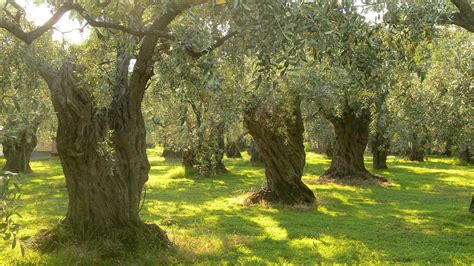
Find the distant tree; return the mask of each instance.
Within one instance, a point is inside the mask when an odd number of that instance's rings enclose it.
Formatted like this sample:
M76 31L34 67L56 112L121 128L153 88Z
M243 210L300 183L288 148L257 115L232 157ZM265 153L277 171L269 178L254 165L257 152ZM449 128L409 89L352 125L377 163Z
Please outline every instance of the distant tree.
M314 42L310 47L313 52L314 60L306 67L305 74L308 84L306 93L308 100L314 104L322 115L333 125L335 136L334 149L330 168L322 175L323 179L351 182L355 180L385 180L372 174L365 168L363 155L369 141L370 125L374 114L372 106L377 104L378 98L389 89L388 83L391 79L394 66L397 56L392 46L390 33L380 24L372 25L366 22L364 17L354 11L355 7L347 2L346 5L338 8L336 12L325 21L324 30L319 34L313 34Z
M431 134L433 148L444 154L450 156L456 149L462 161L470 162L470 151L474 145L473 139L474 131L473 121L474 113L471 102L472 85L474 80L472 76L473 62L471 59L474 55L474 50L472 43L471 33L464 32L460 30L443 29L434 41L430 48L432 54L430 67L428 67L426 81L424 82L425 90L432 94L433 102L432 107L433 111L430 112Z
M0 141L3 147L3 151L6 161L3 170L18 173L30 173L32 170L30 166L30 160L31 154L37 144L38 136L38 129L43 120L49 116L51 108L48 104L47 88L34 68L29 67L24 57L24 50L11 46L16 41L6 35L0 35L0 42L2 52L0 55L0 89L2 96L0 99L0 112L2 115L0 122L3 126L3 130L0 131Z

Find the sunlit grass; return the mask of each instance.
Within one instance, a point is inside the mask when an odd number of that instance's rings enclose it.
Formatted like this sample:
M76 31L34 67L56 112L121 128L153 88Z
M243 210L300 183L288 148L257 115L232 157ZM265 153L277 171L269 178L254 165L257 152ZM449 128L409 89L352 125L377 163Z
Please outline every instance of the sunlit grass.
M264 185L264 170L261 165L249 163L247 154L241 159L225 160L230 173L213 177L198 178L186 176L179 159L165 160L159 156L160 150L150 150L149 155L152 166L141 216L146 222L158 224L167 231L170 238L177 246L177 250L166 255L143 250L127 260L136 264L193 263L211 264L224 263L280 264L284 263L311 264L319 262L360 263L394 262L403 263L474 263L474 215L467 212L470 196L474 189L474 167L459 165L455 159L431 158L426 163L414 163L390 157L388 170L373 171L394 181L394 187L356 187L327 184L309 185L318 197L318 204L311 208L274 207L263 205L248 207L241 203L248 192ZM64 216L67 206L67 198L61 168L57 159L33 162L34 174L21 177L23 194L20 207L23 218L19 220L23 226L21 234L32 236L40 229L53 226ZM79 247L67 247L59 253L41 256L31 251L24 259L19 254L19 250L11 250L7 242L0 240L0 263L9 264L15 262L40 264L91 264L101 262L96 252ZM330 160L322 156L308 153L304 181L314 179L328 167ZM370 157L366 157L367 167L371 169ZM107 261L113 265L117 261Z

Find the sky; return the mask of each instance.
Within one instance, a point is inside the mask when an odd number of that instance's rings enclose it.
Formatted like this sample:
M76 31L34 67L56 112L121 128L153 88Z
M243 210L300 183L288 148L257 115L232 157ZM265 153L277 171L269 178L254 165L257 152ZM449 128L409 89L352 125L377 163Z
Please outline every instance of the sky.
M73 43L76 44L80 43L84 40L90 35L90 31L89 27L86 27L83 32L79 30L82 26L80 22L76 20L72 19L66 14L61 19L54 27L58 29L53 30L53 39L60 41L64 40L69 43ZM17 0L17 3L24 7L26 12L26 18L28 21L32 21L37 25L41 25L47 21L52 15L51 9L48 5L44 4L34 4L32 0Z
M66 13L61 19L55 26L56 29L53 30L53 40L63 41L63 40L69 43L78 44L87 39L90 34L90 28L86 26L82 32L79 30L82 26L80 22L76 20L71 18ZM17 0L17 3L21 5L25 9L26 13L26 17L28 21L33 21L37 25L41 25L47 21L51 17L52 13L51 11L52 9L45 4L34 4L32 0ZM368 12L364 14L368 21L375 21L377 17L377 13L373 12ZM363 13L362 12L362 8L359 8L359 12ZM356 3L361 1L359 0Z

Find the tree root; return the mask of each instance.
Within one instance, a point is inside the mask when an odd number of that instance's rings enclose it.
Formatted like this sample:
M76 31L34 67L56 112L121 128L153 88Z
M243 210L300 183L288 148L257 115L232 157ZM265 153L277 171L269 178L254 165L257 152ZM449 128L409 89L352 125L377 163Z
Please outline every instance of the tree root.
M69 246L74 246L83 247L89 250L93 250L99 253L102 258L107 259L124 257L141 247L149 249L157 249L161 250L173 247L173 245L166 235L165 231L154 224L141 223L140 225L136 225L113 229L102 230L98 228L88 233L76 232L66 225L59 224L51 229L42 229L35 235L30 245L30 248L41 253L52 253Z
M336 172L329 172L329 171L320 176L319 178L309 182L311 184L323 184L330 183L346 185L356 186L379 185L385 187L391 186L393 183L387 179L383 177L375 175L367 171L363 172L356 173L352 175L341 175Z
M245 204L250 205L252 205L262 203L277 203L275 195L267 188L262 188L250 194L245 200Z
M265 187L258 190L252 193L245 199L244 203L247 205L253 205L261 203L276 204L282 204L292 206L310 206L314 204L315 200L314 196L310 199L302 198L298 201L296 198L293 202L289 202L281 199L275 194L277 193L272 192L269 188Z

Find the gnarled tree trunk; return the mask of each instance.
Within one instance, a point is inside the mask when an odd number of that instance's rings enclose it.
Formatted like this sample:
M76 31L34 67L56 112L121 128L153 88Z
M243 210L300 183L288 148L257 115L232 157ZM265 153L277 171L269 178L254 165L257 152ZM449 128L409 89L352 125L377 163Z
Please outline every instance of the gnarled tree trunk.
M370 113L367 111L362 111L362 114L358 116L354 111L348 110L340 117L333 116L328 118L333 125L336 138L333 152L332 161L330 167L319 179L323 181L332 181L344 183L352 183L365 180L376 181L386 181L385 179L372 174L365 168L364 159L364 152L367 146L369 138L369 133Z
M444 150L443 155L448 156L446 157L451 157L452 155L452 149L453 143L451 139L449 137L446 142L445 148L445 152Z
M224 132L223 125L217 125L214 127L208 128L203 134L199 134L196 147L186 150L183 157L183 165L186 171L192 171L197 170L202 175L207 176L214 175L218 173L224 173L228 171L223 163L223 159L225 151Z
M461 161L468 163L471 163L471 153L469 147L470 146L464 146L464 147L460 149L460 153L459 158L460 156Z
M371 146L373 158L373 168L376 169L384 169L388 168L387 165L387 148L389 140L382 135L384 134L378 131L377 131L371 142Z
M37 127L33 125L33 127L26 129L20 129L16 132L15 136L6 136L2 143L3 148L3 152L6 162L3 171L9 171L15 173L31 173L32 170L30 166L30 162L31 154L36 146L37 144L37 139L36 135Z
M418 144L413 143L411 147L410 148L408 157L410 161L413 161L424 162L425 154L424 148L419 146Z
M420 141L420 139L416 133L413 133L412 141L409 148L408 153L408 158L411 162L412 161L424 162L425 154L425 141L421 139Z
M64 64L60 74L61 78L53 84L53 104L58 117L57 146L66 179L66 183L69 196L69 203L65 223L79 232L92 232L99 229L101 230L142 227L143 223L139 216L139 206L144 185L147 180L150 167L146 154L146 133L143 116L141 110L141 103L133 100L127 90L123 91L121 95L116 95L109 110L97 108L90 94L85 88L80 87L73 74L75 67L71 64Z
M249 132L257 143L260 149L265 166L265 173L267 182L266 187L252 194L247 200L248 202L255 203L263 201L293 205L302 204L311 204L315 202L315 197L312 191L302 182L302 178L305 161L305 154L303 142L303 136L304 130L299 99L293 99L291 116L284 118L275 118L283 121L271 125L266 121L272 115L264 110L259 110L256 108L252 108L246 112L244 119L245 125ZM278 127L285 128L285 134L280 133Z
M250 156L251 156L250 161L254 163L264 163L260 148L259 149L258 143L254 140L253 140L248 148L248 152Z
M118 71L127 71L122 75L118 74L114 91L113 101L109 108L98 108L91 94L76 77L77 67L71 63L65 63L57 75L47 76L48 85L51 91L53 105L58 118L58 126L56 139L58 152L64 172L69 199L67 215L61 224L75 235L88 238L113 236L124 245L136 245L144 239L151 241L156 245L165 246L169 245L169 241L165 233L157 225L148 225L141 221L139 214L141 197L150 167L146 153L146 132L141 107L141 97L133 97L128 86L128 60L122 59L123 54L117 59ZM38 240L45 250L50 249L46 236L44 240Z

